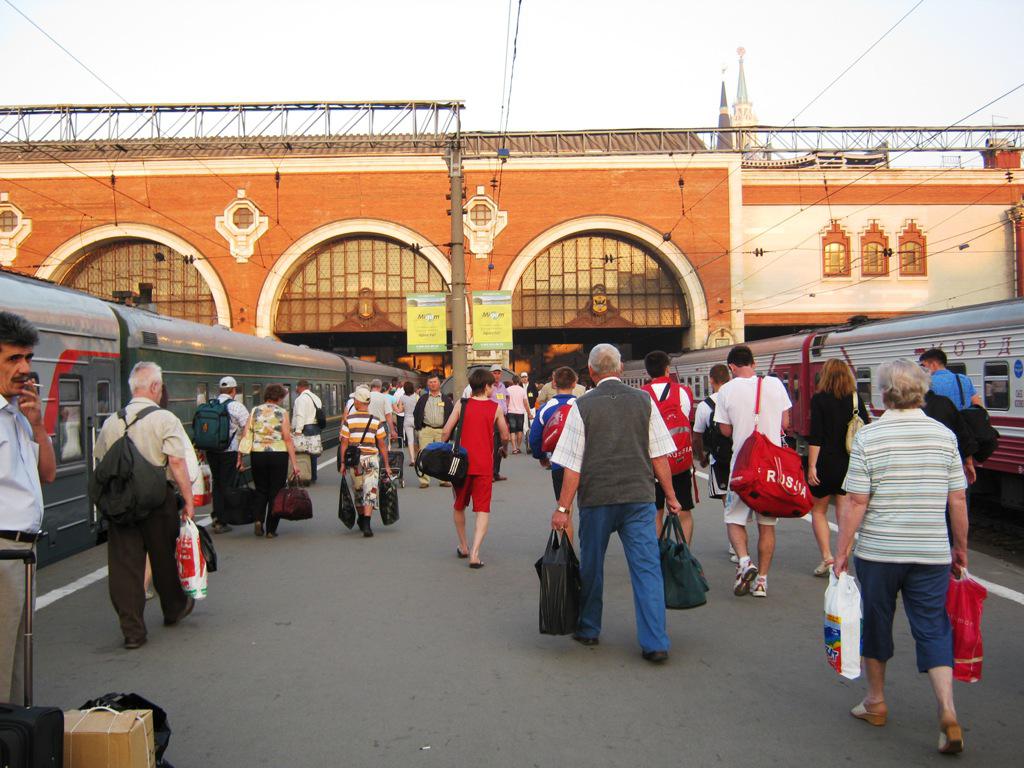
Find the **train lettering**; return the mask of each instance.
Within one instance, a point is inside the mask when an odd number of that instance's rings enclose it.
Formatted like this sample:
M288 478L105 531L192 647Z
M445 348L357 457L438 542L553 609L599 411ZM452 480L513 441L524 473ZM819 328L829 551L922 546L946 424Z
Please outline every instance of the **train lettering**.
M984 338L978 340L978 346L977 353L979 356L987 346L987 342Z
M1010 346L1011 336L1004 336L1001 341L1001 345L997 355L1001 356L1010 354Z

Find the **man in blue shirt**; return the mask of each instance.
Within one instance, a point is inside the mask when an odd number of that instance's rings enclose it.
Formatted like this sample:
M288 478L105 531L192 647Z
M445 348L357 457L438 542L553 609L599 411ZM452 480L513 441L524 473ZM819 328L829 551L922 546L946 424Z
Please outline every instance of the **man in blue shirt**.
M39 342L38 332L24 317L8 312L0 312L0 501L0 549L33 549L41 535L44 509L41 484L52 482L56 475L56 460L50 438L44 425L40 394L31 369L34 348ZM20 703L23 698L23 645L25 605L24 564L20 561L0 561L0 699Z
M571 405L576 399L573 390L577 382L577 376L574 370L568 367L560 367L554 372L553 383L557 393L544 404L536 413L529 432L529 444L531 454L538 459L542 467L550 468L556 502L561 495L564 476L564 467L550 462L550 456L542 450L543 431L550 418L564 405ZM571 541L573 536L572 519L570 515L567 533Z
M968 376L947 370L947 356L944 351L938 348L932 348L921 354L919 358L920 365L931 373L931 392L948 398L956 405L959 410L963 410L972 405L983 406L982 401L971 380Z

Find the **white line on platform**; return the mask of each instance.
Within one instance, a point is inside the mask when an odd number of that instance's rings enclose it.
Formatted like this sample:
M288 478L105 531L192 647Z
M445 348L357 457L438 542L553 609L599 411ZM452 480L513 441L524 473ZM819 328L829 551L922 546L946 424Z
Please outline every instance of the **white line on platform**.
M987 589L990 593L1024 606L1024 593L1023 593L984 579L971 572L971 577ZM834 532L838 532L838 526L830 521L829 528ZM708 479L707 473L695 472L696 476L704 479ZM810 515L800 518L808 523L811 523Z
M322 469L330 464L335 463L336 459L334 458L330 458L322 462L317 465L318 470Z
M106 578L109 570L105 566L76 580L63 587L51 591L37 598L35 606L37 610L44 608L62 598L72 594L93 584Z

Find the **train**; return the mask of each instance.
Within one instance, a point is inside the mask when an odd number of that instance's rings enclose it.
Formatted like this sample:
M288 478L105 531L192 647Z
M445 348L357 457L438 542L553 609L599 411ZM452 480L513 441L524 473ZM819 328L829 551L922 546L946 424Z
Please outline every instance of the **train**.
M805 456L810 425L810 401L825 361L833 358L845 361L855 374L858 394L876 417L884 411L876 380L879 365L894 359L916 359L926 348L943 348L949 359L948 369L969 376L1001 437L997 451L979 467L978 480L970 492L999 503L1005 510L1024 511L1024 299L1012 299L876 321L854 318L849 323L749 343L759 372L778 377L786 387L793 405L791 442ZM731 345L673 355L670 370L679 381L691 387L698 402L710 393L708 374L711 365L725 362ZM642 361L631 361L624 366L624 381L639 387L648 380Z
M355 387L375 379L424 382L423 374L406 369L238 333L221 326L209 326L160 315L143 308L112 303L83 292L28 277L3 272L0 276L3 309L27 317L41 334L32 366L39 380L46 429L53 441L58 465L56 481L44 486L43 535L38 546L39 564L54 562L100 542L106 527L87 497L88 480L94 465L93 446L103 421L130 400L127 378L134 364L148 360L161 366L168 393L168 408L176 414L190 434L194 408L217 395L220 377L231 374L238 382L240 399L248 409L263 401L263 388L270 383L282 383L288 391L287 409L297 380L306 379L322 401L328 424L322 435L326 446L337 442L344 406Z

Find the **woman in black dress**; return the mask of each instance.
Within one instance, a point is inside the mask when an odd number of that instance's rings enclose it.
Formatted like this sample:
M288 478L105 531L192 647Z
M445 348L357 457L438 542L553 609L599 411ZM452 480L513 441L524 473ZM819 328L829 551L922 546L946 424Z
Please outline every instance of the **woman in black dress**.
M807 481L815 501L812 511L812 527L821 553L821 561L814 571L815 576L826 576L833 562L827 513L830 501L837 502L836 496L844 494L842 487L849 466L849 456L846 446L847 433L855 412L865 425L869 420L865 403L856 396L856 381L849 366L841 360L829 359L822 369L816 393L811 400L811 427L809 441Z

